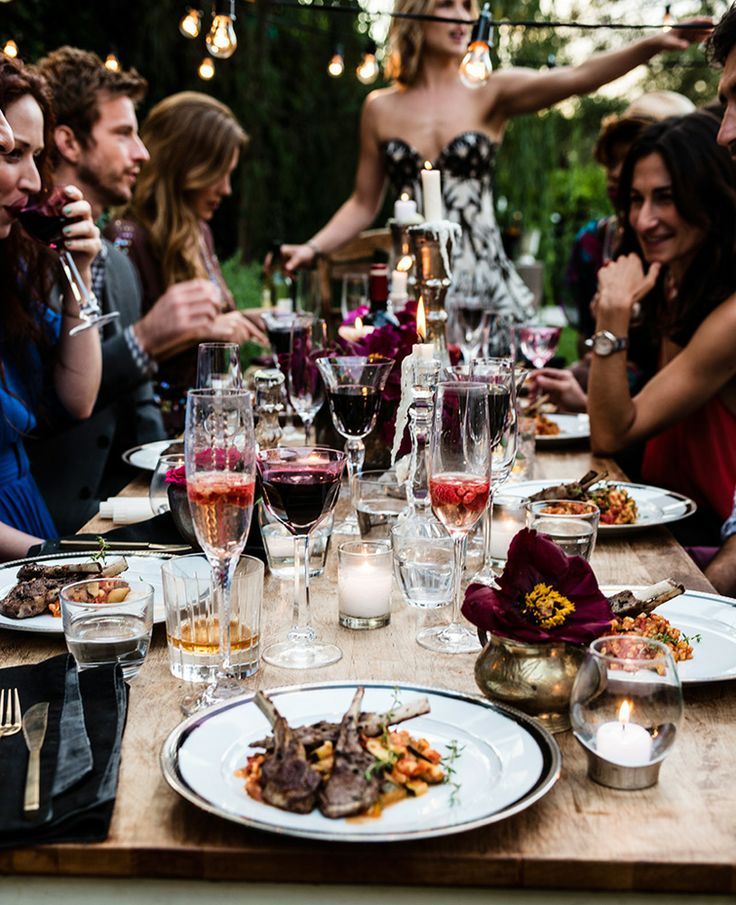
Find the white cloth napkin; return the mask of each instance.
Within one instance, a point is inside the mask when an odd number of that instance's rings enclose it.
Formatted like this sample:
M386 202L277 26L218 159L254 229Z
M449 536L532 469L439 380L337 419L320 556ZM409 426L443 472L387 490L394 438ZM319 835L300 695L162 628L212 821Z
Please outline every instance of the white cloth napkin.
M150 501L147 497L112 497L100 502L99 516L103 518L112 519L114 524L130 524L152 518L154 514Z

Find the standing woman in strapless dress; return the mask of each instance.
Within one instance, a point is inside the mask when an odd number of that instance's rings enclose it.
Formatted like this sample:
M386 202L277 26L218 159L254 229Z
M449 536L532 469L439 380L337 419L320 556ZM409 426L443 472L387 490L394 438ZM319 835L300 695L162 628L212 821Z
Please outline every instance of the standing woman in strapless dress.
M281 247L287 270L309 266L319 254L332 253L372 224L381 207L388 180L397 198L404 191L421 203L419 172L426 160L441 169L445 216L463 226L463 240L454 251L453 273L455 284L471 286L491 310L522 320L532 313L532 296L505 255L495 218L492 188L495 156L510 117L540 111L570 96L586 94L630 71L661 51L682 50L705 37L709 30L708 20L699 20L703 29L663 31L637 41L624 48L595 55L580 65L541 71L517 68L496 71L478 91L466 88L459 79L458 68L467 47L478 10L475 0L396 0L395 13L429 14L468 21L466 25L393 18L389 35L390 53L387 74L395 85L371 92L364 103L360 128L360 153L353 193L320 231L304 244Z

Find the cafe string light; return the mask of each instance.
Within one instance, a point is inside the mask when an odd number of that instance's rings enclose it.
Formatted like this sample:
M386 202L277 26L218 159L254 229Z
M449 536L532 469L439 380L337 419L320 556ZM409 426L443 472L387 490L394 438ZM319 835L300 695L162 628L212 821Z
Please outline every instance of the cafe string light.
M342 45L338 44L335 48L334 52L328 64L327 69L328 74L333 78L338 78L342 76L345 68L344 61L344 57Z
M370 41L365 51L359 64L356 68L356 76L361 83L367 85L375 82L379 74L379 66L376 55L377 48L374 41Z
M474 25L468 49L460 65L459 74L461 82L470 89L476 89L487 83L493 69L490 54L490 49L493 44L493 27L490 6L487 2L483 7L478 19Z
M673 26L675 23L674 17L672 16L670 4L666 4L663 19L663 25L662 30L665 32L671 31Z
M105 68L112 72L119 72L121 68L120 63L117 57L114 53L109 53L106 57L104 64Z
M208 52L217 59L227 59L232 56L237 47L237 38L233 24L235 17L235 0L215 0L213 7L213 17L211 27L206 37L206 44Z
M17 58L19 53L18 46L14 40L10 39L5 44L2 50L3 54L7 57L13 59Z
M208 56L203 58L198 68L197 73L200 79L207 81L211 80L215 74L215 65L213 60Z
M185 37L191 39L195 39L199 36L201 29L201 24L202 12L189 7L179 23L179 31Z

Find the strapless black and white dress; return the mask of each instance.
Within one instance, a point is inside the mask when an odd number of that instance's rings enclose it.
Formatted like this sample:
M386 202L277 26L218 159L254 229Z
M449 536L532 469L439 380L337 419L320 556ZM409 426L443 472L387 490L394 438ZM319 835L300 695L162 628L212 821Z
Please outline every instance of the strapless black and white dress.
M459 223L462 229L462 241L453 248L453 291L469 292L484 299L487 307L494 312L511 316L515 321L524 321L534 314L533 296L505 254L494 211L493 178L498 145L482 132L468 131L457 136L443 149L433 166L442 171L442 193L446 219ZM424 163L417 150L402 139L392 139L383 143L382 150L391 187L396 196L406 193L422 207L420 172Z

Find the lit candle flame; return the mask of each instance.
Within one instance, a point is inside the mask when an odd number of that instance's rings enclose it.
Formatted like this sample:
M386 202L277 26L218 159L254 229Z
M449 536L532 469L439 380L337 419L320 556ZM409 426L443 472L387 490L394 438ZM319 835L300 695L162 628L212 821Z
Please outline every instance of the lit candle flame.
M409 194L405 192L400 195L400 200L403 201L408 201L409 199Z
M432 164L430 161L426 160L424 163L424 169L427 170L432 170L433 168Z
M417 310L416 323L417 332L420 342L424 342L426 335L426 320L424 308L423 299L420 297Z
M402 272L407 272L411 269L412 265L412 257L409 255L405 255L396 263L396 270Z
M628 700L624 700L621 705L618 714L618 719L621 724L625 725L629 723L632 710L632 706Z
M354 329L360 334L363 330L363 322L361 316L356 316L354 323Z

